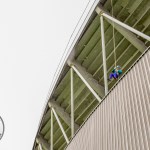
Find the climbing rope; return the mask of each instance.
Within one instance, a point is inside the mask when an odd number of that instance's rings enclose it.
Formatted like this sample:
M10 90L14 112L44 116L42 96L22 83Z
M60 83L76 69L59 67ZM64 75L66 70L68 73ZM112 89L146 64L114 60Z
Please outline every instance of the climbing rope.
M112 22L113 34L113 45L114 51L113 49L114 53L114 68L110 74L109 77L110 81L113 77L114 79L118 79L118 78L122 73L121 67L116 65L116 52L115 37L115 33L114 22ZM111 5L112 17L114 17L113 1L114 0L111 0Z
M113 23L113 41L114 55L114 59L115 65L114 63L115 67L117 66L116 63L116 50L115 39L115 35L114 22ZM112 14L112 18L114 16L113 11L113 0L111 0L111 4Z

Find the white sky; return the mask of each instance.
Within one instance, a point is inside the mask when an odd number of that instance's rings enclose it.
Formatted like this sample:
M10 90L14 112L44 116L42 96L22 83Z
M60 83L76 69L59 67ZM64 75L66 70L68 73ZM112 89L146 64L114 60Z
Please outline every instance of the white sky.
M0 3L0 113L5 123L5 133L3 138L0 142L0 150L31 150L37 130L39 122L53 75L55 71L71 34L89 0L51 0L1 0Z

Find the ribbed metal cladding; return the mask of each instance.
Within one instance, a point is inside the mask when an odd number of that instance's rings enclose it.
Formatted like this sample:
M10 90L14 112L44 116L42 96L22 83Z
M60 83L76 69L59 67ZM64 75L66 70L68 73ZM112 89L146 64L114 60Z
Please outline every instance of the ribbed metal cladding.
M95 111L88 119L67 147L67 150L150 150L150 50L143 55L143 56L124 77L106 97L103 102L99 105Z

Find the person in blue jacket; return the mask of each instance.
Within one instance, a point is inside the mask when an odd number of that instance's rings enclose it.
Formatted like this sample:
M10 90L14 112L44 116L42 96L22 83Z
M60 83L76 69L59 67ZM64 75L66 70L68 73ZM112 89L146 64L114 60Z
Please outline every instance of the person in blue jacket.
M122 73L121 67L120 66L116 66L112 71L112 72L109 77L110 81L113 77L115 79L119 79L118 78Z

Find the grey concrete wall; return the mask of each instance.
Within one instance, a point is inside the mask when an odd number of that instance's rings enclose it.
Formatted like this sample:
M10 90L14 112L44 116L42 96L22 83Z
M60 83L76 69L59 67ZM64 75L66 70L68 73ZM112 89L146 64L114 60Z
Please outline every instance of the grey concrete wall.
M108 95L101 104L97 107L96 111L92 114L73 139L67 147L67 150L146 150L150 149L150 51L148 51L134 66L123 78L117 85Z

